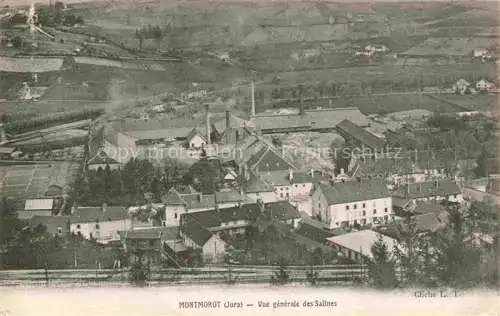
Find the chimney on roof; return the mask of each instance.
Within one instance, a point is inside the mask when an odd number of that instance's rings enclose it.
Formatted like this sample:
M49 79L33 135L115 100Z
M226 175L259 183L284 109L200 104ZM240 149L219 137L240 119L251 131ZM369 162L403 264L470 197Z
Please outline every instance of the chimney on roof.
M102 212L106 212L107 210L107 203L104 202L104 204L103 202L101 208Z
M304 113L304 100L303 91L303 87L304 86L300 85L300 96L299 113L300 115L304 115L305 111Z
M256 115L255 102L255 89L253 81L251 84L251 115L252 117Z
M210 116L209 105L207 104L205 105L206 109L206 132L207 144L211 144L211 135L210 120Z
M0 123L0 144L2 144L6 142L7 142L7 138L4 125L3 123Z
M226 130L230 129L230 114L229 110L226 110L225 114L226 126Z

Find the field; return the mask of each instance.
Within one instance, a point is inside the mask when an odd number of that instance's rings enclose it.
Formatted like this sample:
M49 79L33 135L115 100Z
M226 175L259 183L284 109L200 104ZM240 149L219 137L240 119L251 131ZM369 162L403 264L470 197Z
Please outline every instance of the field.
M462 57L470 55L476 47L489 47L498 43L497 39L491 38L472 38L458 37L456 38L429 38L422 43L406 51L401 55L414 56L462 56Z
M479 94L477 95L440 95L439 98L445 101L453 103L463 108L463 111L469 110L472 111L485 111L498 112L498 104L499 100L497 95L485 94Z
M79 171L80 167L79 163L65 162L53 162L49 163L33 164L0 165L0 184L2 188L2 193L8 196L13 196L23 198L36 198L44 196L50 185L57 185L61 187L72 184Z

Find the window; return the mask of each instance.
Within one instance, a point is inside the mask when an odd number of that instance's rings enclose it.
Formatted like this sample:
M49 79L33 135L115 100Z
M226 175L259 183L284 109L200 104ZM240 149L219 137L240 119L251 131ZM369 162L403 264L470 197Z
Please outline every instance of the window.
M366 211L363 211L362 214L362 216L366 216Z
M293 186L296 188L299 186L296 184Z
M388 208L385 208L384 211L387 212L388 212Z
M457 198L457 194L454 194L454 198L456 199Z
M354 204L354 209L357 209L357 204Z
M108 221L111 222L112 221L111 218L108 218Z
M373 214L377 214L375 213L377 212L375 208L373 211Z
M78 229L82 228L81 227L79 224L75 227Z
M346 205L345 208L347 210L349 210L349 205Z
M305 183L304 185L303 183L302 187L306 187Z
M98 224L96 224L95 227L96 229L100 229L100 225Z
M176 212L174 215L175 220L176 218L177 220L178 215Z
M283 193L280 193L280 197L283 198L284 197Z
M58 234L62 234L62 228L61 227L57 227L57 232Z
M364 209L366 207L366 203L363 203L362 206Z

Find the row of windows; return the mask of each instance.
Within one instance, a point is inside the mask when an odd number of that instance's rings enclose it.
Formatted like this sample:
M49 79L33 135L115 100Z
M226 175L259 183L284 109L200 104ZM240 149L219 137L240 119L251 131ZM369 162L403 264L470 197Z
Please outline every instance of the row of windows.
M280 187L279 190L283 191L284 190L286 189L287 190L291 189L288 187L282 188L284 187ZM300 186L297 184L295 184L294 187L297 188ZM303 185L301 186L305 188L306 186L305 184L301 184ZM275 190L276 192L278 189L277 187Z

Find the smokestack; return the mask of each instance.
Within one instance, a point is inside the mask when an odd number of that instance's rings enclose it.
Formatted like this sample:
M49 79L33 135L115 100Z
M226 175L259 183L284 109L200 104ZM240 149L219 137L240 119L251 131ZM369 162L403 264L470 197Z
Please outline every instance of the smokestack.
M300 98L299 111L300 115L304 115L304 102L303 91L303 87L304 86L300 85Z
M251 115L252 117L256 115L255 102L255 89L253 81L251 84Z
M7 140L4 124L2 123L0 123L0 144L2 144L6 142L7 142Z
M226 110L225 114L226 124L226 130L230 129L230 114L229 110Z
M211 134L210 121L210 117L209 106L210 105L206 104L206 130L207 144L211 144Z

